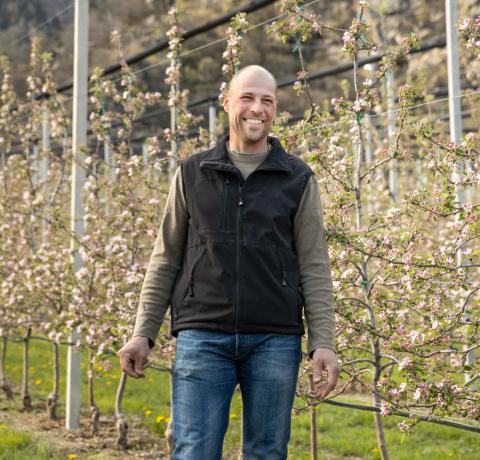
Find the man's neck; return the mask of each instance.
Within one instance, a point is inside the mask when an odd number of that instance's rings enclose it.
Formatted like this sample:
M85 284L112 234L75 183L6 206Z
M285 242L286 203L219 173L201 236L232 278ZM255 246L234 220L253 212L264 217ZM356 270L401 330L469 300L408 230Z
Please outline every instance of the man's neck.
M271 148L271 144L267 142L267 147L263 150L258 152L249 150L239 150L232 148L232 147L227 139L226 145L227 149L228 150L230 154L237 155L244 155L260 156L269 152Z
M269 149L269 144L266 137L263 139L255 143L246 143L242 142L237 139L233 138L230 136L228 141L228 145L231 151L245 153L263 153Z

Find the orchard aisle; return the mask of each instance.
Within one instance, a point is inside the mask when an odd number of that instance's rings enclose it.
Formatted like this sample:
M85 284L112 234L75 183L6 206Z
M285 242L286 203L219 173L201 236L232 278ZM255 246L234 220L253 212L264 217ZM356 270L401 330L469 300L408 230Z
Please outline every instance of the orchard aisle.
M142 459L168 459L166 452L166 444L163 439L154 433L148 432L140 420L136 421L130 416L130 426L129 451L122 451L111 448L115 443L116 435L113 417L100 417L100 435L92 436L89 429L89 422L88 417L81 417L81 428L78 430L66 431L63 418L56 421L48 420L44 412L43 405L37 405L32 413L24 413L5 410L5 404L0 407L0 429L14 430L16 439L8 445L24 450L30 437L31 441L29 455L38 460L45 458L64 459L98 459L123 459L127 460ZM36 450L40 444L43 448L47 447L53 454L52 458L46 453L44 457ZM3 454L3 440L0 440L0 458L4 459Z

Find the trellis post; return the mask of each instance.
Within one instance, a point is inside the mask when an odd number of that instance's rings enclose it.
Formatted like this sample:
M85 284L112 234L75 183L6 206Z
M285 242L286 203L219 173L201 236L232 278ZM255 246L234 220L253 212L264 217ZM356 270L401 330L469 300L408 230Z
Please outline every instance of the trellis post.
M461 104L460 95L460 69L456 27L457 19L456 4L456 0L446 0L445 7L446 12L447 48L448 81L449 105L450 140L456 144L460 143L462 132ZM466 263L464 256L465 245L462 245L457 252L457 266L463 265ZM465 197L465 193L458 185L456 188L456 197L457 201L460 206L466 202ZM476 361L475 350L471 350L467 353L466 360L466 364L471 365ZM457 166L459 171L463 171L465 167L464 162L458 162ZM468 305L464 318L465 322L470 322L470 315L468 312ZM465 382L468 383L472 377L469 372L465 372ZM476 382L472 384L472 389L477 388L479 384ZM468 343L465 347L467 349Z
M395 89L394 74L393 70L389 70L386 74L386 88L387 110L387 138L390 146L394 143L395 129ZM389 170L389 186L393 202L396 202L398 198L398 166L396 157L391 159Z
M81 200L81 192L84 186L86 174L84 167L85 157L85 151L87 144L87 108L88 86L88 39L89 17L89 0L75 0L74 51L73 115L72 126L72 142L73 156L72 179L71 214L71 229L73 236L71 242L74 269L76 273L84 264L74 238L81 238L84 233L84 212ZM80 428L81 382L81 354L74 345L79 341L79 333L73 332L70 338L72 345L68 346L67 365L66 429Z
M215 137L216 128L217 114L215 102L213 99L210 101L209 108L209 134L210 144L213 146L216 140Z
M48 179L49 161L50 142L49 125L49 112L48 108L44 108L43 112L42 123L42 152L40 164L40 179L45 187ZM45 217L42 220L42 242L45 243L47 239L47 221Z
M174 171L176 170L177 162L177 109L176 102L171 105L170 110L170 122L171 144L171 153L168 170L169 170L169 176L173 175ZM176 94L178 90L178 86L175 82L171 84L171 88L170 90L171 94ZM170 63L171 67L175 67L177 63L176 58L172 58Z

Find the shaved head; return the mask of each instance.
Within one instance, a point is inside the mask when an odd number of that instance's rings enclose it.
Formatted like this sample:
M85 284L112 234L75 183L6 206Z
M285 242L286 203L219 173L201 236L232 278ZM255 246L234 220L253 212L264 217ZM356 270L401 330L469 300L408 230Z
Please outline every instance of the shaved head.
M224 98L224 108L229 118L230 147L237 151L257 153L266 151L268 146L267 138L275 116L277 104L277 83L272 74L264 68L258 65L249 65L237 71L230 82L228 91Z
M268 70L263 67L259 65L249 65L240 69L235 73L230 82L228 86L228 92L230 96L234 90L237 83L244 78L254 75L261 75L268 78L272 81L274 87L275 97L277 96L277 83L275 78Z

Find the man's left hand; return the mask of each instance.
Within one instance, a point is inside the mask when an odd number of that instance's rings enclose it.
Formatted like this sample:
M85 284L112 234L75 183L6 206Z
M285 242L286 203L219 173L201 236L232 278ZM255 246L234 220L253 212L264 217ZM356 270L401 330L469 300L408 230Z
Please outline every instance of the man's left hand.
M313 359L313 372L314 392L316 397L323 399L335 388L340 371L340 367L336 358L336 354L333 350L325 348L318 348L314 350ZM324 370L327 372L327 382L322 384Z

